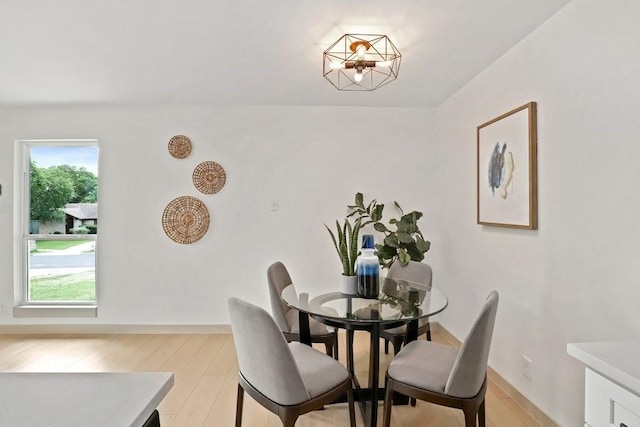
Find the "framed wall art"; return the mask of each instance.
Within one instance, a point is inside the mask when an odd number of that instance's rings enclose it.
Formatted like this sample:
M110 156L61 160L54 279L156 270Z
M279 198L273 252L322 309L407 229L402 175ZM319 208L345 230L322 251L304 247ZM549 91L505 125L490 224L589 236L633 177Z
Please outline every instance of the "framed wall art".
M537 137L536 102L530 102L476 127L477 129L477 224L484 225L537 230Z

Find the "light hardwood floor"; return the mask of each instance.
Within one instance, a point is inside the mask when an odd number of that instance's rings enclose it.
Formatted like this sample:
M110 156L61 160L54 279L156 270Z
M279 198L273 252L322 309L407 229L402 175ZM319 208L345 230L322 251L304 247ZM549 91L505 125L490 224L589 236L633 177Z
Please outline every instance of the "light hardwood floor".
M238 368L232 336L228 334L172 334L126 335L119 334L81 335L31 335L0 335L0 372L102 372L169 371L174 373L175 385L159 407L163 427L234 426ZM419 401L417 406L395 406L392 411L392 426L423 427L452 427L464 425L461 411L437 406ZM487 394L487 426L494 427L539 426L536 421L494 383L490 382ZM346 404L335 404L301 417L296 425L303 427L339 427L349 425ZM257 426L272 427L281 426L277 417L265 410L245 394L243 426L252 427ZM354 356L358 378L365 379L368 360L368 336L364 333L356 333ZM381 342L381 379L392 356L384 355ZM434 331L432 340L453 345L443 334ZM344 364L344 333L340 337L340 356ZM356 406L357 426L363 426L361 414ZM378 415L382 417L382 404Z

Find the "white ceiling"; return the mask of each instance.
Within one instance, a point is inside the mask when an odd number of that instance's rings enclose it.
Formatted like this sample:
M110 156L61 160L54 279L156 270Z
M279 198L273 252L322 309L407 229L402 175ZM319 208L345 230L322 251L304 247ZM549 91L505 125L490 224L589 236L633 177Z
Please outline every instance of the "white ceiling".
M0 106L99 104L325 105L344 106L350 105L436 107L571 0L270 0L0 0ZM403 55L398 80L372 92L345 92L337 90L322 78L322 52L343 34L348 33L387 34Z

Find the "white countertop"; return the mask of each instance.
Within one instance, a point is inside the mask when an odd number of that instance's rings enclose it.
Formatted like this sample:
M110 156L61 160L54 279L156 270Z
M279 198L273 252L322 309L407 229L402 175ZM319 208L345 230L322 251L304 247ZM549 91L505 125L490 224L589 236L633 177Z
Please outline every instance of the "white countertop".
M632 341L616 341L614 342L599 342L569 343L567 346L567 353L582 362L588 367L633 392L640 395L640 342Z
M174 382L172 373L164 372L136 372L134 373L0 373L0 426L23 427L141 427L171 388Z

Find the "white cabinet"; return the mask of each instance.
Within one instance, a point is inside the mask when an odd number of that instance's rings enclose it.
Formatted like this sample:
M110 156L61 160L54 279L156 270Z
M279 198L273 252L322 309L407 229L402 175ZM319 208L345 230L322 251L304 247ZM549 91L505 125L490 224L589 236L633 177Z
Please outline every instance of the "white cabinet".
M640 343L630 342L606 342L602 343L586 343L568 344L567 349L568 353L585 364L585 427L640 427Z
M630 392L606 378L586 367L585 382L585 420L587 424L593 427L601 426L630 427L640 427L640 396Z

